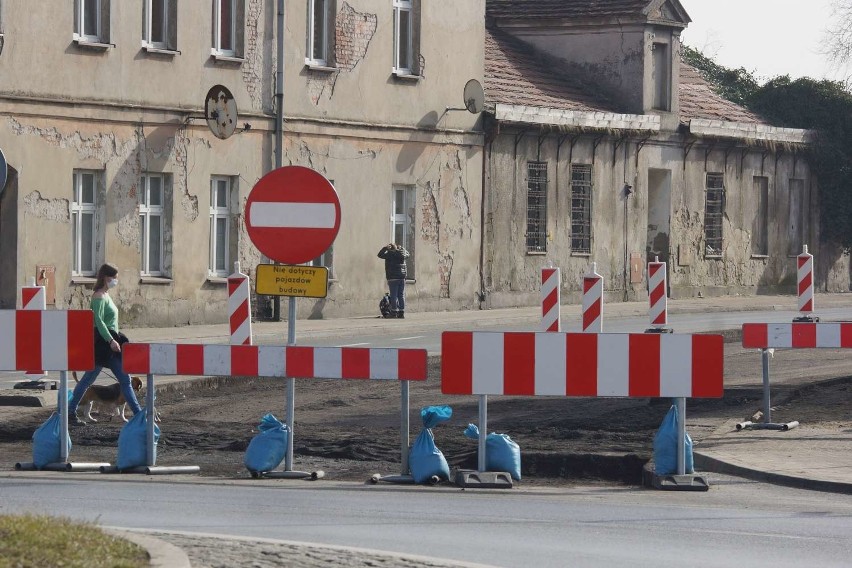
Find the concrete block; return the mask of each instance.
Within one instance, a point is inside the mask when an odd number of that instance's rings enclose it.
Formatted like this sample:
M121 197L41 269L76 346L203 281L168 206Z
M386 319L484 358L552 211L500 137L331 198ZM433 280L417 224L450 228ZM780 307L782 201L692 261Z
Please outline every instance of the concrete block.
M457 486L464 488L503 489L509 489L513 487L511 475L507 472L481 472L470 470L458 470L455 476L455 482Z

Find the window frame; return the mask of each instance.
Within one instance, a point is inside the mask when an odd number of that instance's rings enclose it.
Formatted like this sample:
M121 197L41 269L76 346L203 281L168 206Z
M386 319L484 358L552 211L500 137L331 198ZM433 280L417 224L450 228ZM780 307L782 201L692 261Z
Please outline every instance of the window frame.
M414 25L413 21L415 9L413 0L393 0L394 45L393 50L393 72L398 75L415 75L414 48ZM401 47L400 43L401 25L400 20L403 12L408 13L407 38L407 61L401 63Z
M332 0L308 0L308 12L306 36L307 41L305 62L307 66L316 67L329 67L331 59L331 34L333 31L331 25L332 20L331 13L333 6ZM316 57L317 39L315 34L317 27L317 20L318 16L316 8L320 1L322 4L322 14L320 15L322 19L320 26L323 32L323 36L320 47L322 52L320 57Z
M231 36L231 49L222 49L222 12L221 10L222 0L214 0L214 16L213 45L212 50L215 55L219 55L227 57L237 57L237 24L238 0L224 0L230 2L231 8L231 17L230 28Z
M394 184L392 190L390 241L403 246L411 254L407 260L407 273L406 280L415 280L416 276L415 252L416 246L416 184ZM400 194L402 198L402 213L397 213ZM397 227L401 227L402 238L400 243L397 236Z
M580 255L587 256L591 255L593 192L594 188L593 175L593 166L589 164L572 164L570 168L571 192L570 196L571 214L570 233L571 245L570 249L572 255ZM586 189L585 194L581 196L576 195L580 188ZM578 224L577 215L582 215L585 219ZM582 175L584 179L579 179L575 174Z
M210 200L209 215L210 219L208 257L208 274L212 277L221 278L230 276L231 225L234 213L231 205L234 186L232 177L221 175L212 175L210 183ZM224 237L224 267L220 269L216 267L217 247L217 219L224 219L225 232ZM226 186L225 205L221 206L218 199L218 182L224 182Z
M73 250L71 276L94 277L97 269L98 231L98 189L100 172L93 170L81 170L73 171L73 194L70 206L72 229L72 244ZM92 215L91 256L91 269L85 270L82 266L82 221L83 215ZM92 202L82 202L83 175L92 175Z
M524 237L526 254L545 254L547 251L548 163L541 161L527 161L526 221ZM532 215L535 210L536 216ZM543 171L543 178L540 176ZM533 200L537 201L534 205Z
M144 9L143 22L144 26L143 41L143 46L164 50L171 50L169 34L170 18L170 0L144 0ZM153 6L156 1L162 4L162 12L163 16L162 25L162 41L153 41Z
M78 12L77 16L78 20L78 28L76 32L80 40L92 43L98 43L102 41L102 32L103 28L101 14L101 4L102 0L78 0L77 5ZM94 6L96 21L96 31L95 35L86 34L86 7Z
M672 64L671 47L669 43L663 42L652 42L652 79L653 83L652 108L654 110L665 112L670 112L672 105ZM662 52L662 56L658 57L657 52ZM662 63L662 69L659 68L658 63ZM662 78L657 75L662 73Z
M705 258L718 259L723 258L724 236L725 192L724 173L708 172L705 176L705 203L704 222ZM711 185L711 180L718 181L718 185ZM711 211L711 206L715 209L718 203L718 211ZM708 221L713 220L712 226ZM718 236L711 233L718 232ZM710 199L712 194L714 198Z
M144 276L161 277L165 275L165 231L166 213L165 209L167 176L161 173L151 172L142 173L140 180L139 205L141 254L141 267L140 274ZM152 217L159 217L159 266L151 271L150 223ZM159 205L150 205L151 179L159 179L160 184L159 188L160 194Z

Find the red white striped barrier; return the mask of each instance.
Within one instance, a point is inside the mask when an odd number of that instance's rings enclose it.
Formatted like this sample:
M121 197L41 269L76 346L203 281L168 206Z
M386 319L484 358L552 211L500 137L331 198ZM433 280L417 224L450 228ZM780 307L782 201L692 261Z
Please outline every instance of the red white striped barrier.
M746 348L758 348L762 349L781 348L852 348L852 322L826 323L781 323L777 324L755 323L742 324L742 346Z
M548 333L523 332L443 332L442 337L442 393L447 394L499 395L541 395L607 397L721 397L723 393L723 338L719 335Z
M807 245L804 245L802 254L798 255L797 260L797 276L798 310L804 315L808 315L814 312L813 261L813 256L809 254Z
M541 292L542 312L541 331L556 332L561 331L560 313L561 307L561 293L560 289L561 279L561 272L559 268L541 268Z
M660 262L658 260L648 263L649 297L649 313L651 326L662 327L667 324L667 297L666 266L666 262Z
M130 343L123 347L123 368L128 373L167 375L248 376L346 379L411 380L427 380L427 351L420 349L362 348L344 347L202 345L198 344L156 344Z
M52 311L30 310L0 310L0 370L15 371L24 371L30 369L41 369L57 371L73 370L78 371L86 371L94 368L94 325L92 310L60 310Z
M248 276L239 271L239 261L235 265L235 273L228 277L228 306L230 330L230 344L235 345L252 345L252 335L250 301L250 281Z
M602 333L602 328L603 306L602 301L603 285L602 280L602 276L596 273L596 263L591 263L590 274L584 276L582 284L583 289L582 304L582 331L588 333Z
M35 286L35 278L30 278L29 285L21 288L22 310L46 310L46 297L45 286ZM30 370L26 372L26 377L30 380L37 380L44 377L47 373L42 370Z

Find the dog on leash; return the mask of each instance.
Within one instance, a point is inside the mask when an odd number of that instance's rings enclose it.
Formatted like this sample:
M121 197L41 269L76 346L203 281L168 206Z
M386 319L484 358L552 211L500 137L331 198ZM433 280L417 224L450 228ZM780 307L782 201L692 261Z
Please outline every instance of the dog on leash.
M99 409L109 409L110 419L115 415L119 415L125 423L129 420L125 416L127 401L122 393L119 383L108 385L91 385L84 394L80 402L80 408L87 404L89 405L85 413L89 421L98 422L92 415L92 410L96 404ZM141 378L135 376L131 376L131 386L138 397L143 385ZM75 382L79 382L76 372L71 372Z

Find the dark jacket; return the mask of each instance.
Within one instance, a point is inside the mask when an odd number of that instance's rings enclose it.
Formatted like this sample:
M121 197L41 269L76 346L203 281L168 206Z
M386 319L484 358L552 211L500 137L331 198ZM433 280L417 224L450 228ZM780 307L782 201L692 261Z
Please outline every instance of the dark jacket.
M386 246L379 250L378 257L384 259L385 263L385 272L387 280L392 280L405 279L407 275L406 259L411 255L402 246L397 249L392 249Z

